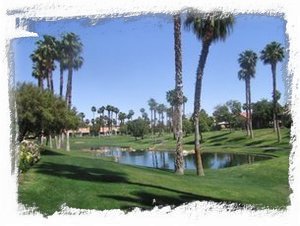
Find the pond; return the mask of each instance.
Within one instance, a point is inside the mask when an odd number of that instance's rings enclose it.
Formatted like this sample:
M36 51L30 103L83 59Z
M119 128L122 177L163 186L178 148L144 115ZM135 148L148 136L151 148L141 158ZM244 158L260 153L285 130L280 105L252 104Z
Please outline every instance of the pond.
M102 147L98 148L91 148L96 158L109 157L113 157L118 163L133 165L150 167L155 168L174 169L174 161L175 153L171 151L125 151L123 149L116 147ZM225 153L202 153L202 159L204 168L217 169L229 167L236 166L244 164L250 164L257 161L266 160L272 158L268 156L258 155L241 154ZM194 158L194 154L189 154L184 156L184 161L185 169L196 169Z

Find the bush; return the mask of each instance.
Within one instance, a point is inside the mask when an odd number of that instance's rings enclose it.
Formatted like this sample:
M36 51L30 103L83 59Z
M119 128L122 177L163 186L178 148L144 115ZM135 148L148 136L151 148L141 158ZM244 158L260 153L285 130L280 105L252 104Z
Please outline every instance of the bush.
M20 172L24 172L26 171L33 165L40 160L40 150L39 146L32 141L29 141L25 140L21 142L19 150L19 170Z

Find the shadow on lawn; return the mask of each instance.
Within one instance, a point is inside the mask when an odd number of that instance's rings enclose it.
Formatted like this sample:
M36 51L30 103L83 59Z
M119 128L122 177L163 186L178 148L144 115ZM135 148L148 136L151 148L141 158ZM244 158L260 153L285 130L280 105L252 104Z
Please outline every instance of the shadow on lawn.
M145 187L150 187L155 188L160 190L151 192L141 191L135 191L130 193L129 196L111 195L98 195L101 199L105 198L112 199L122 202L121 207L122 210L130 210L136 207L139 207L143 209L150 209L156 206L165 206L170 205L171 207L175 207L183 204L195 201L212 201L227 204L233 203L233 201L226 201L207 196L203 196L171 189L159 186L148 185L146 184L132 183L138 185ZM161 194L167 192L171 195L165 194Z
M39 165L36 172L38 173L45 174L50 176L54 176L63 177L70 179L86 181L101 182L124 182L128 181L124 174L104 169L98 168L93 168L81 167L72 165L60 164L48 162L44 162L43 164Z
M58 155L62 156L65 154L57 152L44 148L46 149L44 149L40 152L42 153L40 154L49 156L51 155L52 156L57 156Z
M99 198L115 199L120 202L123 210L129 210L135 207L140 207L149 209L156 205L162 206L169 205L173 205L177 206L181 204L193 201L207 201L224 202L224 200L218 199L211 197L206 196L202 196L195 194L157 185L129 181L125 173L120 173L118 172L100 168L92 168L46 162L45 162L37 167L37 173L45 174L51 176L64 177L69 179L85 181L102 182L126 184L131 185L138 186L138 188L127 196L113 195L98 195ZM150 188L154 189L153 192L147 192L144 190ZM153 205L153 199L157 200ZM235 202L233 201L227 201L230 202Z

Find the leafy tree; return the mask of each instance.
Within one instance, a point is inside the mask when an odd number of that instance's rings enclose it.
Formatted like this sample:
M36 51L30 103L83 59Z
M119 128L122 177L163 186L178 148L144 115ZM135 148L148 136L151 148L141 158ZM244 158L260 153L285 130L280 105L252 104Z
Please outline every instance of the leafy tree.
M186 118L183 118L182 122L183 126L182 125L183 129L184 134L185 132L185 137L186 137L193 132L193 125L191 120Z
M239 101L235 100L230 100L226 102L226 105L229 109L231 115L230 120L230 124L231 128L242 128L243 126L243 122L240 116L241 112L242 105ZM252 122L251 123L252 125ZM251 127L252 129L252 126Z
M43 135L59 134L61 130L68 129L76 129L80 123L80 119L78 116L76 111L68 109L65 102L58 97L57 97L49 91L43 91L39 88L30 83L18 83L16 89L16 102L18 118L19 137L19 141L21 141L26 137L30 136L35 137L41 137Z
M144 120L140 118L133 120L129 122L128 123L128 130L132 136L134 136L136 140L139 137L141 137L141 139L144 139L144 135L148 133L149 129L149 127L148 123Z
M214 113L213 111L213 116L214 116L217 122L225 122L229 123L229 127L230 125L231 119L231 115L229 109L227 105L223 104L224 105L217 105L215 108Z
M200 121L199 125L200 125L199 131L200 129L200 134L204 133L202 132L206 132L210 131L214 123L214 121L213 117L209 116L204 109L201 109L200 113L199 114L199 123ZM201 140L203 140L202 138L202 134L201 136Z
M261 55L260 58L263 62L265 64L269 64L271 65L271 69L273 82L273 95L272 93L273 99L273 113L274 129L277 133L277 138L278 142L281 142L281 137L279 124L278 119L277 103L276 96L276 69L277 63L283 61L284 57L284 49L281 45L280 43L274 41L269 44L267 44L265 48L261 51Z
M185 23L186 28L192 29L198 39L202 41L202 48L201 53L198 64L196 75L195 95L194 104L194 112L193 112L195 128L195 149L196 161L197 175L204 176L204 172L203 167L200 150L200 143L199 120L199 112L201 108L201 96L202 80L204 72L204 69L209 50L210 45L214 42L221 40L225 40L229 34L233 26L234 21L234 17L230 14L225 15L221 12L202 13L195 11L189 11Z
M241 69L239 70L238 75L239 80L243 80L245 81L246 89L246 109L247 129L247 135L252 137L250 138L254 137L252 128L252 124L251 103L251 95L250 82L251 78L254 78L256 70L257 54L251 50L246 50L239 55L238 61L240 65Z
M267 100L268 99L263 99L259 101L258 101L252 105L253 113L253 124L255 128L266 128L270 127L270 122L272 121L273 117L273 106L272 102Z

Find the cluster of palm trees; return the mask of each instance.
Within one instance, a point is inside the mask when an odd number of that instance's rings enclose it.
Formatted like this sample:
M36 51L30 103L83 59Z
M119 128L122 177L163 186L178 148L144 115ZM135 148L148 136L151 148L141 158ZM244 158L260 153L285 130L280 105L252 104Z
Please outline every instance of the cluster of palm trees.
M134 110L129 110L128 114L124 113L125 112L120 112L119 108L111 105L105 105L107 106L102 106L98 109L94 106L90 107L93 114L93 118L85 124L89 124L90 121L93 127L98 125L100 130L101 131L96 131L104 134L105 132L105 128L108 128L108 134L112 134L113 130L113 126L119 126L124 125L126 119L131 120L134 114ZM95 115L96 111L99 115L99 116L95 118ZM106 110L107 114L104 114Z
M241 68L238 73L238 78L245 81L246 93L246 117L247 121L246 125L247 131L247 135L252 138L254 137L252 127L252 118L251 99L250 82L251 78L254 78L256 70L256 65L258 57L254 51L250 50L246 50L239 55L238 61ZM271 68L273 84L273 90L272 94L273 102L273 119L274 129L277 133L277 139L279 143L281 141L281 137L278 116L278 110L277 105L278 97L276 87L276 67L277 63L282 61L284 57L284 49L280 43L273 41L265 46L265 47L260 53L260 58L264 64L270 64Z
M44 89L44 79L47 83L47 89L54 93L53 71L55 70L56 66L55 61L59 64L60 71L60 75L59 82L60 80L59 96L63 99L63 92L64 80L63 75L64 71L68 71L68 75L66 89L65 99L69 108L71 108L72 104L72 87L73 71L77 70L81 67L83 63L83 59L81 55L83 49L83 45L80 40L79 36L71 32L66 34L61 37L61 41L52 36L48 35L44 35L42 40L37 41L36 44L37 47L34 51L30 56L33 62L33 70L32 74L38 81L38 86L42 89Z
M59 95L62 100L63 96L63 84L64 80L63 75L64 71L68 71L68 75L67 82L65 98L66 104L70 110L72 106L72 88L73 70L77 70L81 67L83 63L83 59L81 55L83 49L83 45L80 40L79 36L73 33L68 33L64 35L59 40L52 36L48 35L44 35L42 40L38 40L36 43L36 48L30 56L33 63L33 67L32 76L38 80L38 87L44 91L44 82L46 79L47 89L54 94L54 89L53 72L56 68L56 61L59 65L60 71L60 76L59 80L60 84ZM67 133L66 148L68 152L70 150L69 139L69 133L66 131L61 131L59 138L59 144L64 138L63 134ZM51 134L48 139L52 144L52 139Z

